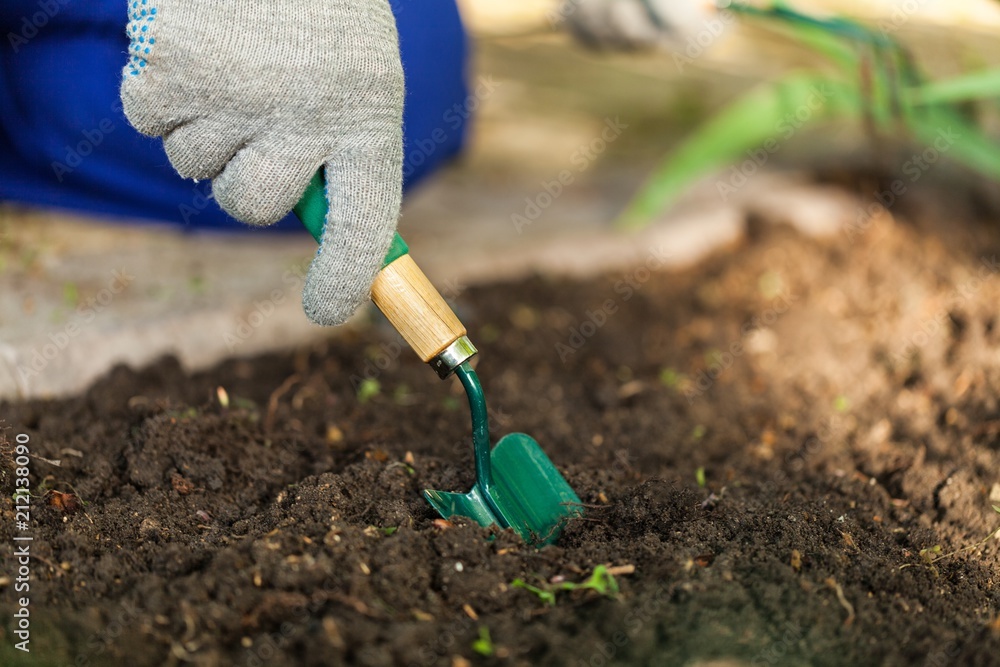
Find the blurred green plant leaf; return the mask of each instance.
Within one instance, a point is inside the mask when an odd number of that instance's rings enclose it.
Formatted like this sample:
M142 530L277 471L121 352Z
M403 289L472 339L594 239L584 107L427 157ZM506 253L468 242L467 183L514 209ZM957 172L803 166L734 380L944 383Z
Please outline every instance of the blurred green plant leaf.
M478 639L474 640L471 647L473 651L482 656L487 657L493 657L495 649L488 627L484 625L479 627L479 634Z
M381 393L381 386L377 379L371 378L364 378L358 386L356 391L357 397L360 403L365 403L377 396Z
M857 93L845 82L818 74L794 73L780 80L756 87L703 124L664 160L619 218L617 224L623 227L637 227L645 225L695 179L734 161L745 155L746 151L761 147L773 140L773 153L804 124L822 118L853 117L861 111ZM808 110L808 119L795 116L804 110ZM812 106L818 97L822 102L818 109Z
M531 585L522 579L518 578L512 581L510 585L513 588L521 588L530 592L537 596L541 601L547 605L552 606L556 605L556 600L555 593L551 590Z
M534 594L545 604L553 607L556 603L556 591L592 590L601 596L611 598L616 598L620 591L617 581L606 565L597 565L589 577L580 583L568 582L562 582L555 584L549 584L543 583L541 587L531 585L519 578L511 582L511 587L524 589Z
M911 129L918 141L929 147L934 146L941 152L975 170L996 180L1000 180L1000 144L973 125L957 112L947 107L928 107L915 116L910 122ZM938 147L942 139L947 143L948 148L942 152Z
M929 82L910 91L910 96L914 103L923 105L942 104L949 104L977 100L1000 100L1000 68L981 70L961 75L945 80Z
M825 57L837 68L830 75L811 70L794 72L777 81L754 88L701 125L663 160L616 221L619 227L644 227L695 180L730 164L745 163L747 153L753 150L754 172L762 166L760 148L766 149L766 155L776 152L806 121L863 119L872 138L886 131L898 136L908 136L929 147L937 144L938 151L982 174L1000 181L1000 144L951 105L1000 99L1000 69L986 69L935 82L926 82L914 66L910 54L892 38L861 23L838 17L816 17L796 11L778 0L765 8L732 2L730 9L745 16L766 20L763 26L795 40ZM789 132L788 117L800 111L817 89L824 91L824 104ZM720 179L716 186L724 199L735 189ZM949 144L941 151L942 132Z
M849 70L857 67L859 60L857 52L837 35L820 22L812 23L803 23L797 22L791 26L778 23L770 23L770 28L788 38L802 43L824 56L834 65L843 70ZM787 18L787 13L779 16L765 10L757 15L763 18ZM745 13L751 13L745 10L741 10Z

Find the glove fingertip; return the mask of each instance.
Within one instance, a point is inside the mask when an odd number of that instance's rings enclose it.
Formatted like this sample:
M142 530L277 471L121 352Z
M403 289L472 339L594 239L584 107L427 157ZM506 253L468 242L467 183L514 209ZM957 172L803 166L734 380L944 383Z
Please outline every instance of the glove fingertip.
M302 302L304 311L310 321L323 326L338 326L348 321L369 298L369 291L363 284L347 285L329 285L317 280L311 271L304 288Z
M314 168L300 159L271 155L261 151L253 143L238 151L213 182L213 193L217 202L227 213L248 224L256 226L267 226L280 220L290 212L305 190Z

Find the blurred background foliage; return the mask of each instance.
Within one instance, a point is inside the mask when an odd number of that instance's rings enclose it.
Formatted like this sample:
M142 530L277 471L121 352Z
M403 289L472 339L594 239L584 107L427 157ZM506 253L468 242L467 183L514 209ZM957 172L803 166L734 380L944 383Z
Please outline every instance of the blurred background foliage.
M839 16L826 18L803 13L781 2L764 8L733 2L728 9L744 20L759 22L767 30L775 31L823 57L829 67L805 67L753 88L697 127L677 149L669 153L618 220L624 226L646 225L698 177L744 158L749 151L759 163L778 148L778 142L806 122L860 122L872 146L901 140L931 146L943 139L951 158L989 178L1000 182L1000 143L980 123L1000 100L1000 67L975 68L943 79L931 79L922 73L911 50L891 37L898 20L890 18L875 26Z
M552 174L579 143L593 136L602 118L620 116L630 127L577 183L593 189L595 211L574 211L578 220L592 215L616 220L621 227L641 227L696 191L715 198L720 178L756 156L771 170L821 171L841 167L849 171L894 176L912 155L918 155L950 128L946 162L970 180L994 188L1000 178L1000 4L995 0L802 0L798 2L734 2L716 10L727 18L722 32L707 26L653 52L589 52L576 45L561 31L558 0L510 0L506 3L460 0L465 18L477 40L477 70L500 78L506 83L478 116L472 158L489 153L489 170L500 180Z

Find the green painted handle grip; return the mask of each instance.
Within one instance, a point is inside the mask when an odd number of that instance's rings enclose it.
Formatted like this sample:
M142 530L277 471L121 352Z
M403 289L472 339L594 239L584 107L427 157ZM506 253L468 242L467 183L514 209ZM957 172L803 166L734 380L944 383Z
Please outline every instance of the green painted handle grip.
M322 168L314 174L303 195L293 210L296 215L318 243L321 242L328 209L328 205L325 192L325 180ZM382 266L387 266L404 255L408 254L408 246L400 235L396 233Z

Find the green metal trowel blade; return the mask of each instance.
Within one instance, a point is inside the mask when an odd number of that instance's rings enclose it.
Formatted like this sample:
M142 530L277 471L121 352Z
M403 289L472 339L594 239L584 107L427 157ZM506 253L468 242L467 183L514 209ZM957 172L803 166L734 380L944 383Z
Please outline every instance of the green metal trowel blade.
M496 516L480 493L478 487L474 486L471 492L466 494L429 490L424 490L424 496L440 515L446 519L455 516L461 516L473 519L480 525L485 527L498 523Z
M468 494L426 490L423 495L443 517L462 516L471 518L484 527L496 524L500 526L513 528L524 541L538 547L552 543L557 539L568 520L582 515L581 501L536 441L526 434L514 433L503 437L490 454L494 483L490 495L497 512L493 510L477 484Z
M492 451L491 456L498 505L504 514L508 524L527 542L540 546L554 542L559 536L566 522L570 519L582 515L582 505L579 498L535 440L524 433L513 433L503 437Z

